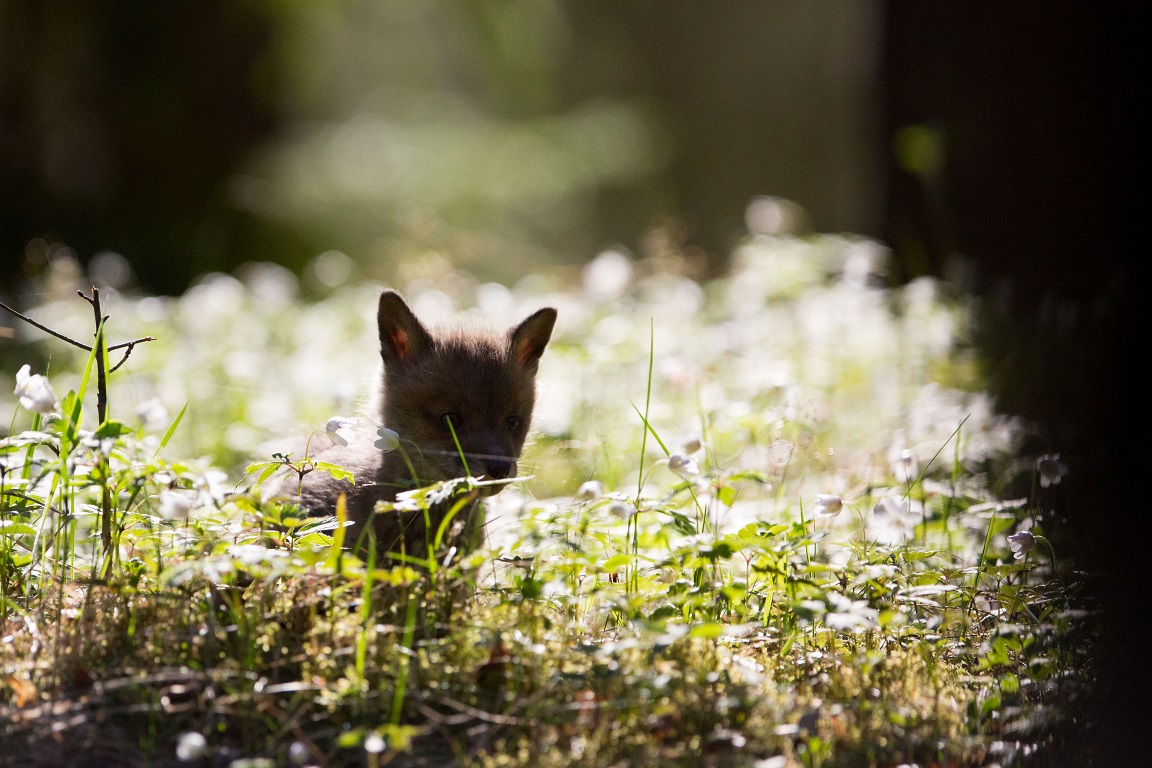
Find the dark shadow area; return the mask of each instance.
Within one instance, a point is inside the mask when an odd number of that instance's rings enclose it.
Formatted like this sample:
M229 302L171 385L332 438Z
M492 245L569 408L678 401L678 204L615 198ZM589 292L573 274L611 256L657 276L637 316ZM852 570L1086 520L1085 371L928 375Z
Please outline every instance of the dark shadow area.
M1140 289L1135 253L1146 234L1137 201L1137 48L1144 15L1134 2L1089 9L1070 3L985 6L976 14L971 6L899 2L889 5L884 80L887 91L888 135L894 138L885 239L895 247L905 278L924 273L947 276L983 298L981 347L1002 410L1021 415L1034 425L1027 448L1033 454L1058 453L1071 469L1050 529L1059 552L1073 557L1089 575L1091 598L1104 607L1100 685L1088 700L1071 703L1082 712L1092 712L1096 730L1068 733L1069 745L1092 753L1101 765L1119 765L1139 754L1147 757L1148 675L1139 653L1147 642L1140 628L1147 526L1142 507L1131 502L1138 469L1138 412L1133 383L1141 343L1134 303Z
M202 3L64 2L0 2L0 284L13 283L23 269L36 269L36 246L25 252L31 239L68 245L85 261L105 249L128 256L142 284L155 293L178 293L200 272L230 268L245 256L244 236L254 225L235 210L227 196L227 181L247 154L272 133L276 119L260 72L271 29L256 6L215 0Z

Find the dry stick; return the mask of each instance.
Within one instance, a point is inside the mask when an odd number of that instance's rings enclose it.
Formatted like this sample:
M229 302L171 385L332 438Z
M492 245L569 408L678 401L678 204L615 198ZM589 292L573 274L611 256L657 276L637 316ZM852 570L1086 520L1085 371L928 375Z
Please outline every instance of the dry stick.
M98 289L93 285L90 298L81 291L76 292L92 305L96 327L94 355L97 369L97 396L98 424L104 425L107 414L107 374L105 368L106 357L104 336L105 326L109 316L102 316ZM107 460L101 452L100 464L101 474L101 540L105 561L103 578L107 578L112 564L111 550L112 542L112 510L110 489L108 485Z
M108 371L109 374L119 369L127 360L134 348L135 344L141 341L148 341L155 340L151 337L147 337L131 342L129 342L125 345L127 348L123 356L119 362ZM109 351L117 347L109 347Z
M0 301L0 307L37 328L57 338L86 351L91 351L91 347L61 334L41 324Z
M52 329L45 326L4 303L0 301L0 308L23 320L33 326L61 340L85 351L91 351L91 347L61 334ZM124 356L118 364L108 372L113 371L125 362L136 344L156 340L153 336L146 336L134 340L111 345L106 348L109 352L121 349L128 348Z
M93 309L96 328L95 336L96 342L94 355L97 369L97 395L98 423L102 425L106 421L107 401L107 387L105 366L104 333L104 324L108 318L101 315L99 289L93 286L90 298L81 291L77 291L78 295L90 303Z

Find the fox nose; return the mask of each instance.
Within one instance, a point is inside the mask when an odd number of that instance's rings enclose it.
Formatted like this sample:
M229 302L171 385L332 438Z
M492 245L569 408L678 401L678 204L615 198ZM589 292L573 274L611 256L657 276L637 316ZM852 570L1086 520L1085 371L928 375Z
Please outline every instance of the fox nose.
M513 471L513 461L502 459L490 459L485 462L488 476L494 479L504 479L510 476Z

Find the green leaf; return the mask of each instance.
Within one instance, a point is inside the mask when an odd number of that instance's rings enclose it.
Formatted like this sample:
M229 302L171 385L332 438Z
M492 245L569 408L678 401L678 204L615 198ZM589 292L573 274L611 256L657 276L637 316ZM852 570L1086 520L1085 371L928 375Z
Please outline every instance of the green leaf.
M332 537L319 532L311 532L300 537L296 542L296 548L305 548L318 547L327 548L331 546L333 541Z
M534 578L526 577L521 580L520 587L521 593L525 599L532 600L538 599L542 594L544 582Z
M709 639L717 639L724 635L724 626L715 622L696 625L690 631L690 637Z
M409 566L405 565L402 565L391 568L378 568L371 571L371 575L372 579L383 583L387 583L393 586L403 586L414 583L420 579L420 572Z
M112 420L108 420L97 429L93 436L102 439L119 437L132 431L131 429L121 422Z
M672 525L674 529L680 533L687 535L693 535L697 533L694 521L682 513L669 510L660 510L668 514L672 519Z
M632 559L630 555L620 554L610 558L602 564L601 568L608 571L612 571L628 565Z
M255 484L261 484L267 481L269 477L286 464L278 461L269 461L267 462L259 462L251 464L245 469L245 479L254 473L259 473Z
M340 522L335 515L326 517L310 517L306 518L306 523L301 529L301 533L321 532L335 529L340 526Z
M36 531L35 528L27 524L14 521L2 521L0 524L0 536L6 537L10 536L27 535L35 535Z
M761 484L767 484L768 480L767 475L763 472L752 470L746 470L742 471L737 471L732 473L727 476L729 480L754 482Z
M743 585L733 585L725 586L720 589L720 593L731 602L737 602L744 598L747 591Z
M736 499L737 493L733 487L726 485L719 486L717 493L717 498L727 507L732 507Z
M390 746L391 750L406 751L410 749L412 739L421 733L420 727L408 725L385 724L379 727L380 734Z
M740 548L740 543L738 539L730 540L727 536L725 539L714 542L712 546L702 548L698 554L702 557L714 562L718 560L725 560L730 559L735 552Z
M336 511L336 524L327 560L327 566L334 571L338 571L343 552L343 547L346 534L347 510L345 494L340 493L337 498Z
M76 439L82 414L82 402L75 390L70 390L61 401L61 413L63 417L63 430L61 434L61 450L62 454L70 453Z
M327 462L317 461L315 464L315 470L326 472L338 480L346 480L350 482L354 482L354 477L353 472L339 465Z
M277 524L287 529L300 528L307 524L311 520L308 518L286 517L281 517L277 522Z
M245 477L255 472L265 469L270 466L275 468L276 467L284 466L281 462L271 461L266 462L257 462L248 465L245 470Z

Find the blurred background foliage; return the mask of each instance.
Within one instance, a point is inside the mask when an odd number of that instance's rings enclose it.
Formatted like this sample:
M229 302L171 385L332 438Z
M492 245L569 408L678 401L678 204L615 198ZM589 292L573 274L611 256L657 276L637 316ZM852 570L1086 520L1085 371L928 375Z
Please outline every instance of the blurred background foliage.
M247 2L157 3L4 2L0 6L3 257L18 272L42 268L37 239L69 246L84 262L103 250L121 253L150 292L178 293L198 274L265 259L302 271L316 254L338 249L378 279L400 258L434 251L485 277L508 280L541 263L586 260L608 243L639 247L646 232L663 224L698 249L698 269L717 268L744 230L742 213L749 198L766 192L798 201L820 230L881 233L880 5L875 3L740 3L722 11L693 3L596 3L549 0Z
M21 278L38 274L61 245L85 264L105 250L123 255L146 292L178 294L199 275L250 261L274 261L304 274L317 255L336 250L350 257L360 276L389 281L397 261L436 253L486 279L512 280L530 267L585 261L608 245L644 251L656 230L686 250L695 271L718 273L744 231L743 208L756 194L796 201L813 231L868 234L894 246L895 281L931 273L1031 313L1044 302L1116 302L1124 280L1124 244L1133 222L1137 3L1112 1L1088 13L1072 2L976 6L847 0L743 0L717 5L678 0L593 3L580 0L318 0L306 3L230 0L157 4L138 0L0 0L0 286L19 293Z

